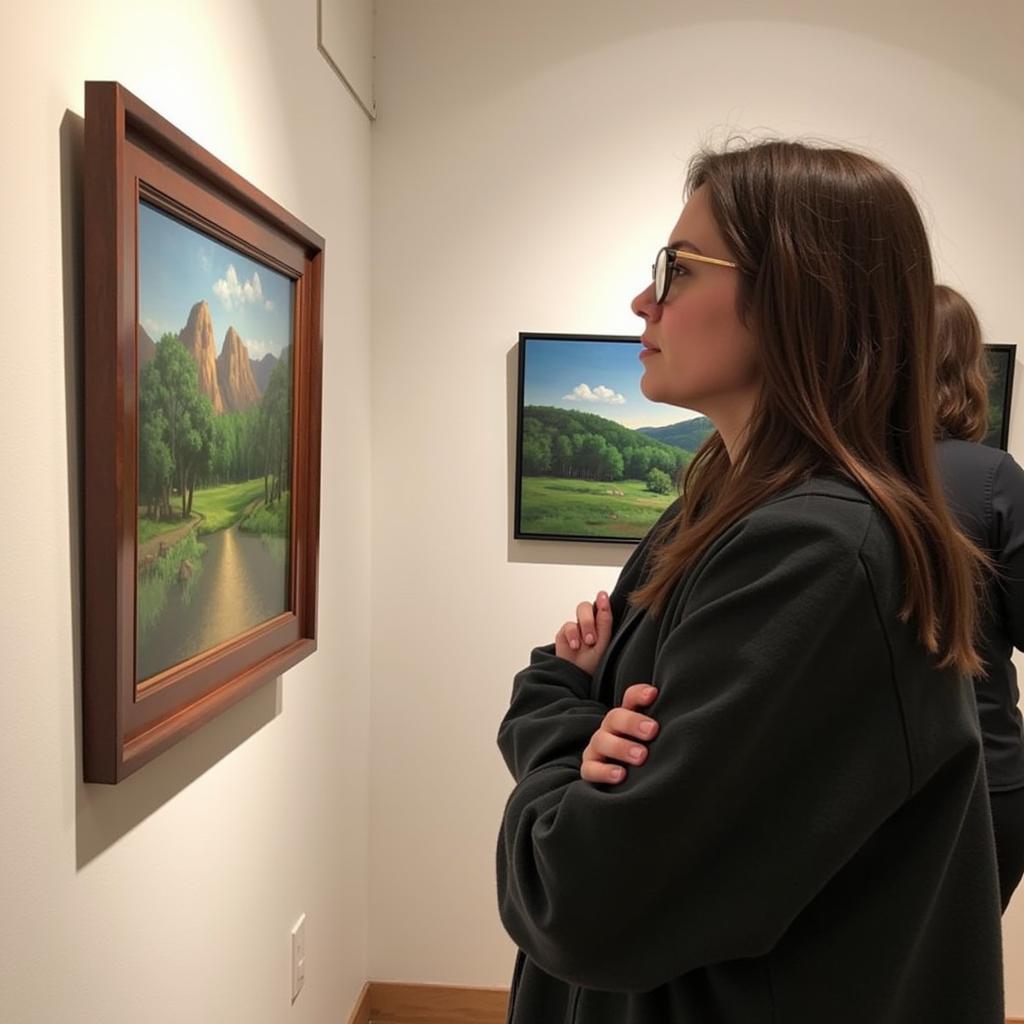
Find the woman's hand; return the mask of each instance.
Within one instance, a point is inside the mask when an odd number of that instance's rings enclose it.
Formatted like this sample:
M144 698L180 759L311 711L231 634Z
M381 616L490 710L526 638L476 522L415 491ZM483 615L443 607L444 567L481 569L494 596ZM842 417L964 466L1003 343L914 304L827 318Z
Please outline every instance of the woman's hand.
M584 602L577 606L576 621L568 621L559 630L555 638L556 655L568 661L592 675L611 638L612 630L612 615L610 601L606 592L600 591L595 603Z
M642 765L647 757L647 747L643 745L657 735L658 723L653 719L635 710L650 705L657 696L657 688L644 684L635 684L625 691L622 706L608 712L583 753L581 776L584 780L594 783L618 784L626 777L626 770L622 765Z

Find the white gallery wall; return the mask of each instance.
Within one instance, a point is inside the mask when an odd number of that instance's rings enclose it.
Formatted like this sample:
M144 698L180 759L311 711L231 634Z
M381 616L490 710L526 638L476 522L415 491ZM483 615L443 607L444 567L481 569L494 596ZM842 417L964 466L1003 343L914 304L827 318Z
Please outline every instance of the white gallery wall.
M1024 164L1024 80L1017 67L1022 5L982 1L968 13L947 2L843 2L717 3L714 18L664 0L336 0L325 24L368 102L367 24L375 5L374 126L317 50L316 0L47 1L33 5L4 0L1 294L7 337L0 386L0 464L4 469L0 611L6 657L0 703L0 1018L7 1024L168 1024L184 1020L230 1024L344 1021L365 979L508 985L514 951L496 919L493 844L510 783L494 742L514 673L580 601L611 585L628 548L511 542L513 351L519 331L635 333L628 305L677 214L686 160L701 140L733 128L819 136L869 148L905 172L924 204L943 278L974 299L992 341L1021 342L1017 312L1024 219L1017 169ZM85 79L116 79L327 239L319 652L114 788L80 783L82 138ZM1007 1012L1024 1017L1024 899L1006 917ZM289 1001L289 928L307 913L307 983L295 1005ZM1011 420L1011 448L1024 462L1024 407Z
M3 4L3 231L0 282L6 341L0 385L0 457L10 489L0 508L4 546L0 593L5 668L0 695L0 1017L7 1024L271 1024L344 1020L367 976L370 443L368 274L371 124L317 50L316 0L132 1L12 3ZM83 81L114 78L326 238L322 523L318 652L114 788L80 783L79 423L82 274L81 193ZM308 916L306 985L293 1007L290 998L290 928L303 911Z
M511 542L512 351L519 331L638 333L628 300L649 280L650 262L678 215L686 161L701 141L734 129L814 136L866 148L901 170L916 190L930 227L941 279L961 289L976 303L991 341L1024 343L1020 316L1024 83L1019 64L1024 4L983 0L972 8L940 2L720 2L710 6L655 0L377 0L372 250L373 306L372 398L373 514L370 969L374 979L508 985L514 952L497 919L494 891L494 837L511 784L494 743L513 677L533 645L548 642L578 602L613 584L627 548ZM1008 1013L1024 1016L1024 897L1018 896L1005 921ZM1011 419L1011 450L1024 462L1024 409L1019 404Z

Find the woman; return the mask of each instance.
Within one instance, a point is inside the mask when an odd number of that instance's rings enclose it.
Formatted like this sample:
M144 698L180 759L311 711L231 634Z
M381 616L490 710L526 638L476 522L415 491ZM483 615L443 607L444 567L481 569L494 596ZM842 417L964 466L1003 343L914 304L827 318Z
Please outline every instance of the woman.
M938 360L938 457L947 497L965 532L990 553L1000 572L993 580L983 612L980 651L985 670L974 679L985 755L986 772L994 830L1002 908L1004 913L1024 873L1024 736L1015 668L1011 660L1012 648L1024 649L1024 472L1007 452L978 443L988 433L988 369L980 325L970 303L956 290L939 284L936 289Z
M516 782L503 814L497 854L498 905L505 928L519 947L508 1012L512 1024L904 1024L926 1020L1002 1024L1003 1013L1000 920L993 839L970 675L980 668L972 639L986 556L959 533L941 493L934 450L934 283L926 231L908 190L888 168L853 152L773 141L698 157L691 168L686 206L633 310L644 321L643 392L653 400L702 411L717 427L687 471L683 496L627 564L615 593L585 603L517 676L497 741Z

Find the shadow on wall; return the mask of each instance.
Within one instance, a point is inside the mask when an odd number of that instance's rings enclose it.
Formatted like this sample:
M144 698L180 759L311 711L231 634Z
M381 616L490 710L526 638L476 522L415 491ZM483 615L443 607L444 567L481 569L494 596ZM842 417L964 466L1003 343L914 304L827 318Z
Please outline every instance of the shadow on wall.
M74 777L77 868L82 868L273 719L281 712L281 679L264 686L116 786L88 785L82 781L81 694L82 646L82 559L83 406L82 371L84 351L83 289L83 198L84 119L66 110L59 131L66 410L66 423L70 565L69 570L73 652L74 757L71 763Z

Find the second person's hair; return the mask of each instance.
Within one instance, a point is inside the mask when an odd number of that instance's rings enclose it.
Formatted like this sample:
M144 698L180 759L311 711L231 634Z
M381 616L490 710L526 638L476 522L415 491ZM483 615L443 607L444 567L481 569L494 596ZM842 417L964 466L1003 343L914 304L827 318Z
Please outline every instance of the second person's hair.
M964 296L949 286L936 285L937 391L937 436L979 442L988 432L988 391L990 372L986 358L981 327L974 309Z

